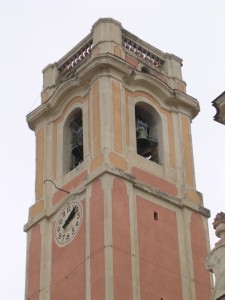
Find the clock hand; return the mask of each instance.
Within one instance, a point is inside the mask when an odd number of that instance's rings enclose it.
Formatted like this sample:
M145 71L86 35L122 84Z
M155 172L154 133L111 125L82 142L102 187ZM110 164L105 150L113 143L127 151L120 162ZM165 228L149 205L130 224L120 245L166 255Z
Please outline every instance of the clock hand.
M66 228L69 224L71 221L75 216L78 211L78 207L76 206L75 206L70 213L67 219L62 227L63 229L67 229Z

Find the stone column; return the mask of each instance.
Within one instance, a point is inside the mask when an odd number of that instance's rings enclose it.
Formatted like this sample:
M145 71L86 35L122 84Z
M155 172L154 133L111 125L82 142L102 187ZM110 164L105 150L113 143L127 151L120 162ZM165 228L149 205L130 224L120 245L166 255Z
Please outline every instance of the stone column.
M214 248L209 254L206 261L206 268L213 273L214 273L215 277L215 285L212 297L212 300L225 300L225 213L221 212L216 215L216 217L214 220L213 226L216 232L215 231L216 236L220 238L220 240L216 243Z

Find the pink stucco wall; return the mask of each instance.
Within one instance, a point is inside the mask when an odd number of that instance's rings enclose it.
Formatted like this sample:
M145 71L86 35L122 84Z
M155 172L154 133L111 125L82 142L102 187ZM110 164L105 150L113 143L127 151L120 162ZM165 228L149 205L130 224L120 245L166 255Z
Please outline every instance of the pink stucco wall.
M104 253L105 250L104 245L104 201L101 180L97 180L93 183L90 201L90 260L91 277L90 275L91 283L91 300L98 300L105 299L105 263L104 258L105 260Z
M179 258L178 238L176 217L176 213L137 196L137 211L139 254L141 300L182 300L182 295L181 280Z
M129 201L126 188L125 182L121 179L115 178L113 183L112 198L112 220L113 242L113 265L114 287L114 300L132 300L132 285L131 262L131 255L130 232L129 209Z
M41 248L41 236L39 223L32 228L31 237L31 239L29 245L29 250L28 271L28 299L33 300L39 300L40 278Z
M206 232L203 226L203 221L200 215L196 213L192 213L190 229L191 233L192 254L193 260L194 274L195 282L196 300L211 300L211 289L209 272L206 270L205 263L208 252L207 250L206 237Z
M51 295L50 299L53 300L75 300L73 299L85 300L85 238L85 222L86 218L85 213L85 200L82 201L83 209L83 219L82 224L75 238L67 245L63 247L58 247L54 240L54 223L53 226L52 252L51 269L51 287L50 289Z

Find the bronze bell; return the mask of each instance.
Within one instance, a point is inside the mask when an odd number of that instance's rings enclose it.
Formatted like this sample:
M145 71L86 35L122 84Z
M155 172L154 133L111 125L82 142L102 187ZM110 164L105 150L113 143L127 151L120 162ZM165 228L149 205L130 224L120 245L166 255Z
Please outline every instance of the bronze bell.
M137 147L140 148L145 148L149 146L149 142L147 133L144 127L140 127L137 132Z
M158 145L157 139L149 136L148 133L148 124L138 119L137 120L137 127L136 131L137 145L137 150L138 154L144 157L150 157L151 160L154 160L151 158L153 158L155 150Z
M82 125L78 130L74 131L73 130L72 143L72 155L76 157L78 160L82 160L83 158L83 132Z
M83 158L83 145L74 144L72 147L72 155L76 157L78 160L82 160Z

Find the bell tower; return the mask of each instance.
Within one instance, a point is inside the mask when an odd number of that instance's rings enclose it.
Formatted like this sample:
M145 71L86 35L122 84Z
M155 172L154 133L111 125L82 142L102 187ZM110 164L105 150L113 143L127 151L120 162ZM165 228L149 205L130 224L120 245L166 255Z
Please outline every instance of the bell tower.
M148 300L209 300L211 296L211 278L205 267L205 259L209 250L207 219L210 213L203 205L202 195L196 190L190 126L192 119L200 112L197 100L186 94L186 86L181 73L182 60L175 55L162 52L124 29L118 21L108 18L100 19L93 25L91 33L56 63L48 65L43 71L42 104L27 116L29 126L36 134L36 202L30 207L28 221L24 228L27 233L26 299L33 300Z

